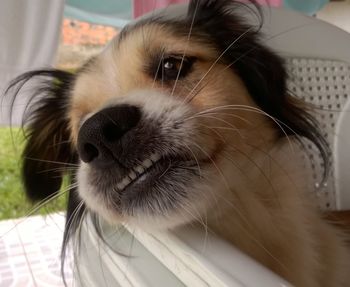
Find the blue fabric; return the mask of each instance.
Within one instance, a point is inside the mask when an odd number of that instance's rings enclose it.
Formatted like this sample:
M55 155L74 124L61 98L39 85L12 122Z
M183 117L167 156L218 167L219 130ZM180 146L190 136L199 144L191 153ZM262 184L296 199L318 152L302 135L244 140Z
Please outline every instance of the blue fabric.
M66 4L64 13L66 17L88 22L93 23L118 27L124 27L132 18L132 0L66 0ZM319 10L330 1L328 0L283 0L284 7L311 15L315 14Z
M315 14L318 10L320 10L323 6L329 2L329 0L284 0L283 3L284 7L288 8L311 15Z
M117 27L122 27L126 25L132 18L132 0L70 0L66 0L66 3L64 13L65 17L75 19L92 23L112 26Z

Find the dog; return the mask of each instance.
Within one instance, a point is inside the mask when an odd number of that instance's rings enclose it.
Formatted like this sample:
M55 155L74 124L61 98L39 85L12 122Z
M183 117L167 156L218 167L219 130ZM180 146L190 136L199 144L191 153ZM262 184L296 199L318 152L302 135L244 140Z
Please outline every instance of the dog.
M69 193L66 228L64 236L63 255L69 241L78 236L80 223L88 213L115 225L122 223L138 226L147 230L168 229L204 219L210 231L224 238L247 254L296 286L305 287L331 287L350 286L350 261L349 250L340 231L323 220L310 193L310 180L307 167L298 159L303 152L303 141L308 140L315 144L323 157L326 177L329 160L329 148L305 104L293 96L286 87L287 73L283 59L264 45L260 37L260 25L251 25L237 12L242 8L257 12L259 8L254 1L249 5L237 1L191 0L185 13L175 17L153 14L125 27L100 54L92 58L74 73L52 69L33 71L20 76L11 84L8 93L14 89L13 102L22 86L33 78L43 78L26 112L27 143L23 154L23 181L29 200L38 201L53 198L60 189L64 174L70 175L72 183Z

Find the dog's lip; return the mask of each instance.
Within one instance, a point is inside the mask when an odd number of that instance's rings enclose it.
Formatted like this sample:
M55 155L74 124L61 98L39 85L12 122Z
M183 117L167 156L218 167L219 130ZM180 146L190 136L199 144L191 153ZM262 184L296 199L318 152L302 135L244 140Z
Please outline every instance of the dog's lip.
M183 155L171 156L163 156L158 153L153 153L140 164L138 166L131 168L128 174L116 184L117 191L123 191L131 185L149 174L152 169L163 164L163 171L164 175L171 167L180 166L184 167L199 166L209 164L215 164L218 156L221 152L223 148L223 144L218 144L215 149L211 155L204 159L194 158L189 155L187 156Z

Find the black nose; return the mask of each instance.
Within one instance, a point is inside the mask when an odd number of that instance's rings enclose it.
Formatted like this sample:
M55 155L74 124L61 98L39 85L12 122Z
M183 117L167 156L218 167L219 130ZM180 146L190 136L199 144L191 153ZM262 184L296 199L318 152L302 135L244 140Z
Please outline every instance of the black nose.
M80 130L78 136L78 153L83 162L95 164L98 166L105 166L115 162L115 156L116 149L120 146L120 142L123 136L134 127L137 125L141 117L141 112L138 107L127 105L121 105L113 107L107 108L100 111L85 121Z

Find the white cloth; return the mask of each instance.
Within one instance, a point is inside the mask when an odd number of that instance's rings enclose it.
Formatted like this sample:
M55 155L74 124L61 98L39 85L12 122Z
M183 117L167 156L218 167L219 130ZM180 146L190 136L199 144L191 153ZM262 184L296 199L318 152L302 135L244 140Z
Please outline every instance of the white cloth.
M1 94L13 78L26 71L49 66L53 64L58 45L63 14L64 0L0 0L0 88ZM26 96L24 92L16 103L13 120L13 124L20 124ZM0 124L9 124L9 101L5 98L2 102L0 112Z

